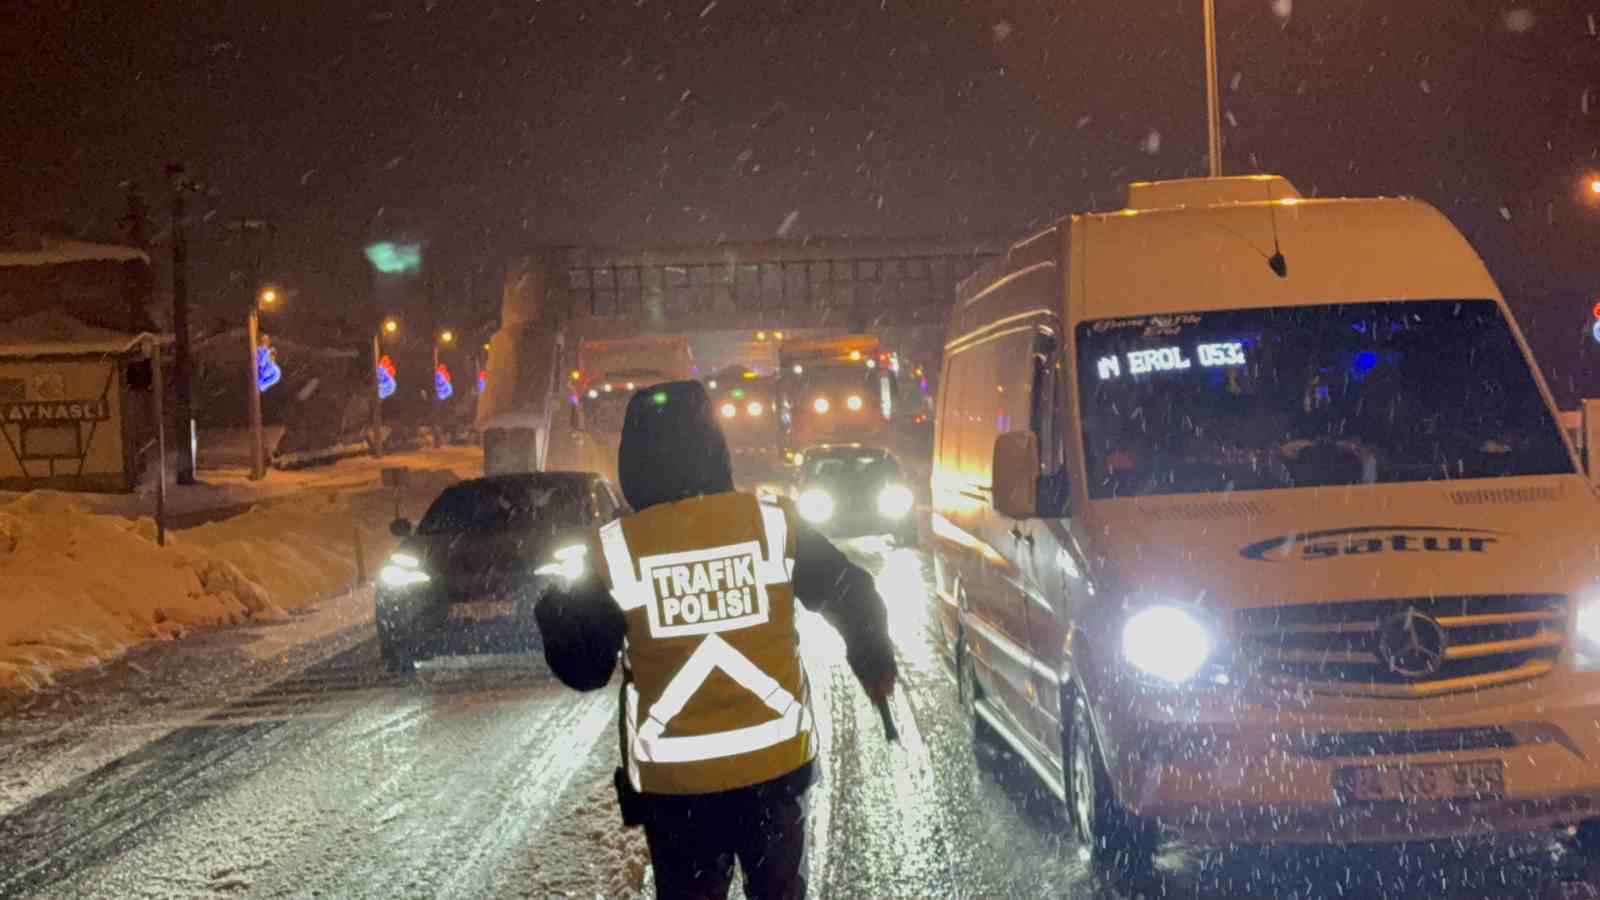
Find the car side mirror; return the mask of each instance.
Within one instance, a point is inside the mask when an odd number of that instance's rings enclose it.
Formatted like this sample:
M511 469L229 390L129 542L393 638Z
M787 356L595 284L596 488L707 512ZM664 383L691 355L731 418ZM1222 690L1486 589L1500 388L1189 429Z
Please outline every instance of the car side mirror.
M1600 486L1600 398L1585 398L1581 404L1581 417L1582 421L1580 433L1583 458L1589 480L1592 485Z
M409 520L402 517L394 519L391 523L389 529L391 534L396 537L403 538L411 536L413 529L413 525Z
M1032 431L1013 431L999 435L995 441L992 459L992 505L1001 514L1014 519L1037 518L1038 481L1040 464L1037 438Z

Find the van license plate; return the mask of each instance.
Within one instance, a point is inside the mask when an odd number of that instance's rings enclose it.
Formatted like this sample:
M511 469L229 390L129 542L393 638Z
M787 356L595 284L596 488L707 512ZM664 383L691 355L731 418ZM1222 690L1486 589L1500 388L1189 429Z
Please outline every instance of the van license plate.
M452 620L460 620L477 621L511 617L515 610L515 603L511 601L474 601L450 604L448 616Z
M1498 799L1504 796L1503 762L1498 761L1474 761L1455 763L1385 765L1341 767L1335 771L1335 790L1343 800L1357 802L1397 802L1459 798Z

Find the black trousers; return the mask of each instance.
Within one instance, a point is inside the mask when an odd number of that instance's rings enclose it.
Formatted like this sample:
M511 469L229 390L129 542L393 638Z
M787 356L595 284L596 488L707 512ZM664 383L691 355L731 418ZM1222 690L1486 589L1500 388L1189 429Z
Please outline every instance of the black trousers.
M806 818L804 787L797 790L781 780L716 794L678 797L652 795L642 817L656 883L656 896L662 900L724 900L729 892L735 859L742 869L747 897L753 900L796 900L805 896L805 840Z

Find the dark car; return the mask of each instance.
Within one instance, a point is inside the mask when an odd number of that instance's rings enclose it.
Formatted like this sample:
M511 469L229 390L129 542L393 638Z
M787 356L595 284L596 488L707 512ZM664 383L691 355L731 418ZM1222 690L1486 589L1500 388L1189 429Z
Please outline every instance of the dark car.
M582 532L617 517L623 509L610 485L596 473L547 472L499 475L464 481L443 490L414 529L404 519L394 522L394 531L405 538L381 569L376 590L376 621L384 663L391 672L411 672L417 659L440 655L530 651L540 647L532 609L545 588L555 579L579 573L585 564Z
M815 445L799 453L791 493L802 518L823 533L835 537L852 537L870 535L890 535L903 547L917 544L918 530L914 513L915 495L898 460L887 450L855 444Z

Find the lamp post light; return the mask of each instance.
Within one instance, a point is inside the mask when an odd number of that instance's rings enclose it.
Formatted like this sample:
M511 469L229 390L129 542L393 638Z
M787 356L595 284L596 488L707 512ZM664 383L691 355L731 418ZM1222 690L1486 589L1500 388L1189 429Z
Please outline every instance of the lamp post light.
M371 423L371 443L373 458L383 458L383 431L381 383L380 371L382 358L382 341L385 335L395 336L399 329L399 321L391 316L384 319L377 330L373 333L371 370L374 390Z
M249 415L251 434L251 481L259 481L265 477L265 452L261 398L262 388L260 381L260 353L261 349L259 316L262 309L272 309L280 297L280 291L270 286L266 286L259 289L251 303L247 319Z

